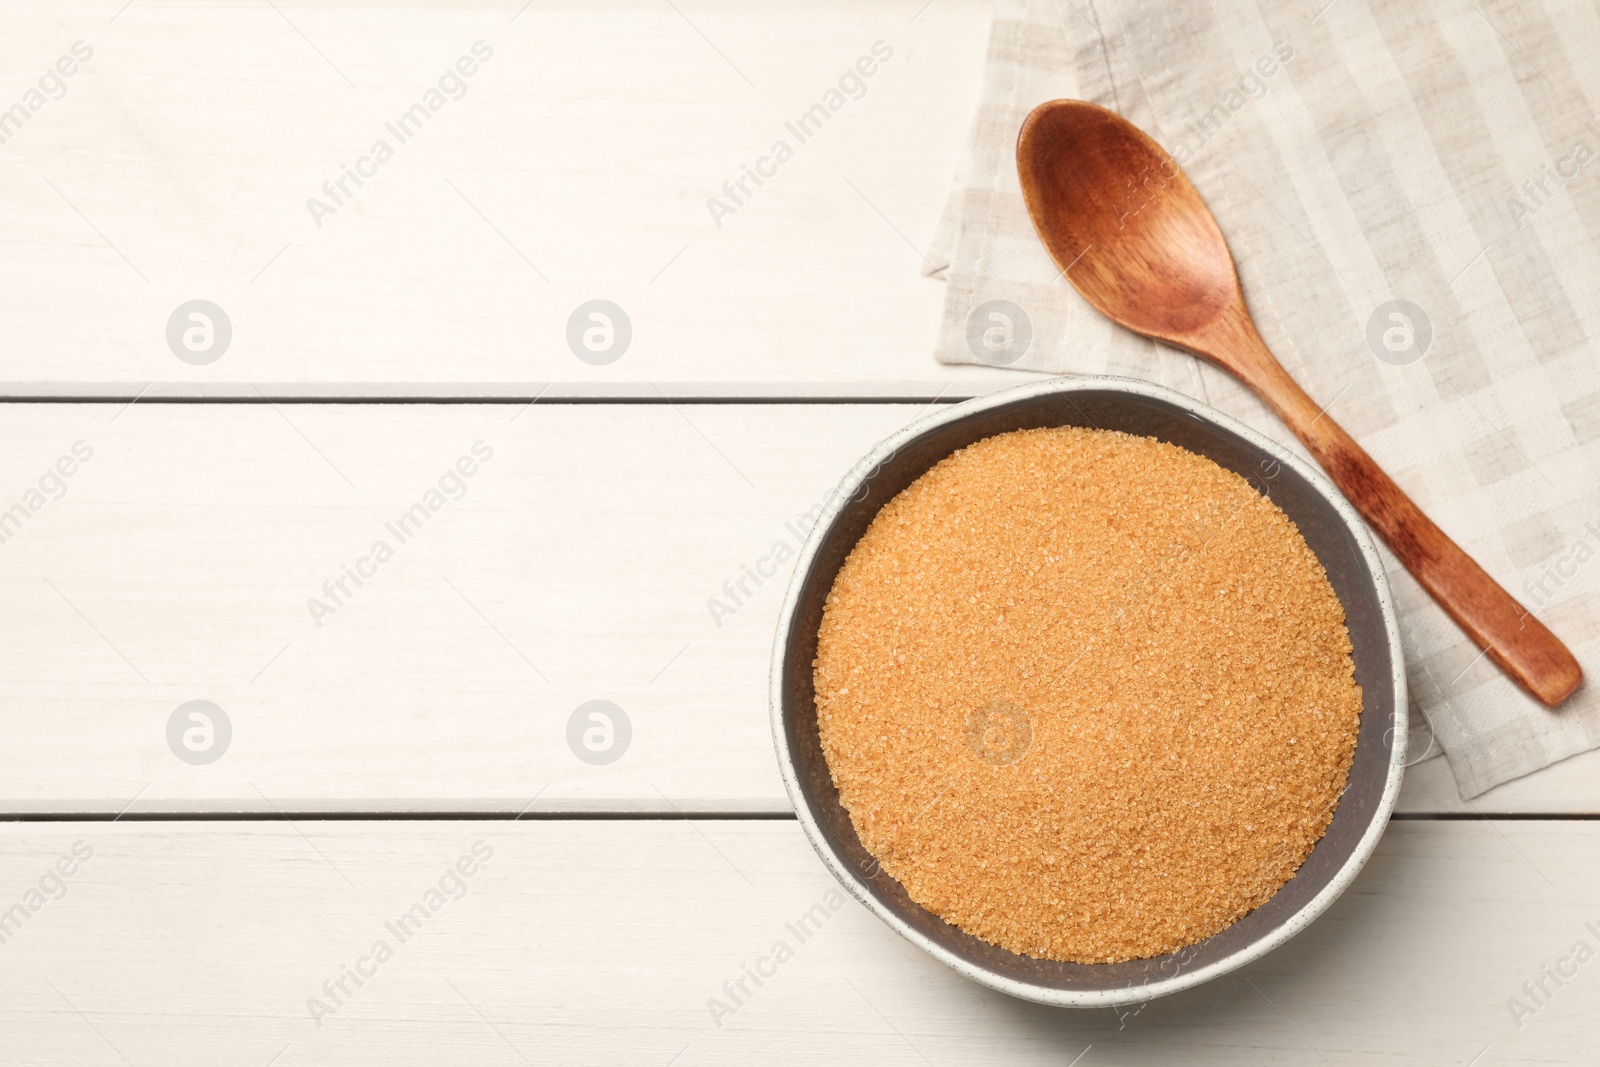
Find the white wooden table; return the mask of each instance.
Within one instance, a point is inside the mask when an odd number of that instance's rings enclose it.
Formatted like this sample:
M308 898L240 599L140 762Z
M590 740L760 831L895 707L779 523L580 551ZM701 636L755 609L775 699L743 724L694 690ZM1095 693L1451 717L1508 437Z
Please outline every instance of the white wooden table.
M1412 768L1398 818L1354 888L1305 935L1239 974L1133 1012L1068 1013L1014 1002L956 978L849 903L733 1015L715 1021L707 1005L832 885L789 814L768 741L764 677L785 569L758 584L746 577L868 446L929 406L1020 382L1015 373L939 367L930 358L943 292L918 271L974 106L988 16L981 3L550 3L34 3L0 14L0 586L2 590L0 785L0 1064L813 1063L844 1057L887 1063L1592 1063L1600 1061L1600 962L1572 962L1576 942L1600 951L1600 758L1580 757L1463 805L1440 759ZM892 49L864 90L719 220L706 206L879 40ZM565 337L574 309L600 298L624 309L633 338L613 363L580 360ZM612 701L632 728L621 758L591 765L568 744L568 718L588 700ZM226 351L188 351L168 347L168 317L195 298L220 306L233 332ZM213 736L168 743L175 708L211 701ZM464 69L403 144L386 127ZM328 211L306 206L349 167L368 174Z

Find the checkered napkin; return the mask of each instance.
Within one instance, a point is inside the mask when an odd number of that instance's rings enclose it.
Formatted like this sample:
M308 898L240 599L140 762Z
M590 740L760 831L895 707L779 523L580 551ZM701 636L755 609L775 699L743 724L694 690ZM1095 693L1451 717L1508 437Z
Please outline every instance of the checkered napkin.
M1573 649L1591 681L1557 712L1547 711L1503 675L1382 548L1399 610L1412 696L1412 761L1444 751L1465 798L1600 744L1600 284L1600 16L1591 4L1510 0L1439 5L1402 0L999 0L978 113L929 261L949 288L937 358L946 363L986 363L1054 373L1110 373L1157 381L1206 401L1305 455L1286 427L1228 374L1111 325L1072 291L1037 239L1020 196L1013 151L1021 121L1036 104L1054 98L1085 98L1121 112L1173 151L1219 219L1262 334L1290 372L1454 538Z

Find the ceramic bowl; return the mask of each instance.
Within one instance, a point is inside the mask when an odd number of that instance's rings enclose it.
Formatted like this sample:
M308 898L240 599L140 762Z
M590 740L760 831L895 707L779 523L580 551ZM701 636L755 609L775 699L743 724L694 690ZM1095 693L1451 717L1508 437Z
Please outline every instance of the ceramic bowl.
M1205 982L1255 960L1309 925L1348 886L1376 847L1399 793L1405 757L1407 697L1397 624L1385 575L1371 537L1356 512L1316 467L1229 417L1177 392L1147 382L1107 377L1056 378L971 400L922 418L882 442L850 471L832 494L802 548L780 617L771 675L772 727L779 764L800 824L825 864L846 890L903 937L962 974L993 989L1024 999L1058 1006L1101 1007L1142 1002ZM812 674L823 605L840 567L881 507L937 462L975 441L1016 429L1078 425L1155 437L1204 456L1249 480L1287 514L1321 562L1346 613L1357 683L1362 687L1364 704L1350 777L1331 824L1297 873L1266 903L1208 940L1167 955L1112 964L1085 964L1034 959L981 941L914 903L863 847L833 784L819 740Z

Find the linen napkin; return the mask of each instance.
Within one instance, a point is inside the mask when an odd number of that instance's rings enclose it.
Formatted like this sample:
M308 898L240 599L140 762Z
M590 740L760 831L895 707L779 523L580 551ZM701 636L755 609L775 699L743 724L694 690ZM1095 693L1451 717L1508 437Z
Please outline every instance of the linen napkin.
M1432 5L1403 0L1199 0L1170 6L1135 0L1000 0L996 7L980 104L966 153L928 258L948 289L937 359L1057 373L1110 373L1153 380L1198 397L1305 455L1285 426L1228 374L1111 325L1074 293L1037 239L1021 199L1013 155L1018 128L1034 105L1053 98L1085 98L1124 114L1172 151L1212 208L1234 253L1250 308L1265 339L1291 373L1465 549L1569 645L1592 680L1559 710L1548 711L1506 678L1380 545L1400 616L1413 708L1412 763L1443 750L1464 798L1600 744L1600 364L1593 347L1600 330L1600 16L1592 5L1511 1Z

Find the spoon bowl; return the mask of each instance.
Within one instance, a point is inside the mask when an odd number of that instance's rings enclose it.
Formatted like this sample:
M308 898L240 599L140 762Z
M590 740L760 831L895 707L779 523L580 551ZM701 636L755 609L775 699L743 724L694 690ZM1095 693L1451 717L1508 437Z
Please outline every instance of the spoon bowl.
M1189 179L1148 136L1113 113L1080 101L1058 101L1035 110L1022 130L1018 159L1027 156L1033 188L1028 200L1037 228L1056 262L1073 265L1070 281L1096 306L1116 322L1139 333L1174 341L1218 318L1228 307L1237 284L1234 265L1220 230ZM1129 277L1138 277L1140 285L1128 285Z

